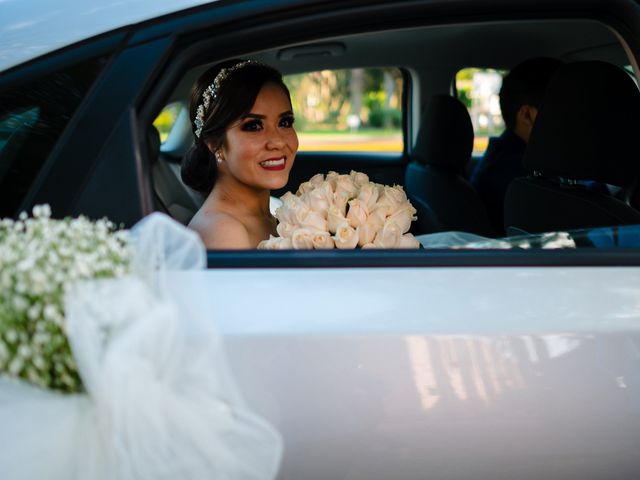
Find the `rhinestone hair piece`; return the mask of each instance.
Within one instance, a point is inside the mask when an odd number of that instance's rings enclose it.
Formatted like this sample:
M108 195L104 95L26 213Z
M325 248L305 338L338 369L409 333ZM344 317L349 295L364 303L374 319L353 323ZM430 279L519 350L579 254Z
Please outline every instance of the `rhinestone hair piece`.
M202 103L198 105L194 121L196 138L200 138L204 124L204 119L206 111L212 102L216 100L219 89L221 85L229 75L236 71L249 65L254 65L258 63L249 59L227 68L222 68L215 78L212 84L206 88L202 95Z

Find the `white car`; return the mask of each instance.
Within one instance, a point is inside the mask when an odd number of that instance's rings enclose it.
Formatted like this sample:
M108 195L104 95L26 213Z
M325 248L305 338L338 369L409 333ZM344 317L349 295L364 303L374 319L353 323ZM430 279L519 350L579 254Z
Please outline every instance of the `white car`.
M236 379L251 408L269 420L285 439L281 479L540 479L628 479L640 477L640 199L636 192L640 170L640 94L636 89L598 88L603 63L637 81L640 52L640 5L632 0L541 0L261 1L68 2L55 7L41 0L0 2L0 216L14 216L38 203L49 203L55 216L85 214L131 225L153 211L164 211L185 224L202 200L179 181L179 160L193 140L187 109L190 85L209 65L228 58L251 58L276 66L290 83L297 110L301 148L288 184L276 197L317 173L361 171L378 183L404 185L420 213L414 234L427 234L425 248L413 251L209 251L209 270L199 274L213 296L212 319L219 325ZM501 127L495 96L501 74L525 58L549 56L577 66L566 73L583 100L575 112L560 94L549 99L549 122L576 126L572 143L549 146L539 132L529 175L520 178L504 233L477 230L482 202L459 204L462 195L440 183L446 199L440 204L407 187L419 170L434 169L424 137L442 141L445 134L423 133L441 120L427 121L431 97L437 94L465 100L475 129L475 154L455 137L439 149L464 150L466 168L448 174L449 181L468 186L467 176L489 136ZM349 103L327 106L317 125L303 122L305 108L320 108L312 89L295 89L333 78ZM355 69L386 86L355 108L346 89ZM438 244L433 233L455 231L482 235L484 242ZM614 186L613 195L592 197L573 180L591 180ZM546 232L565 232L575 248L550 248ZM333 138L319 131L328 117L337 119ZM467 214L467 224L450 224L451 212ZM576 165L589 165L588 173L569 171ZM534 195L552 190L555 200Z

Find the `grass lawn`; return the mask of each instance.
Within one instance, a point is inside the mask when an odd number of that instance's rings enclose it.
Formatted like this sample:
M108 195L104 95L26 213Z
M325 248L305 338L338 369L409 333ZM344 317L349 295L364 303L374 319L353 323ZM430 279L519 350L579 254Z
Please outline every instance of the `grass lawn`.
M337 151L370 152L403 152L403 145L402 132L398 130L363 129L355 132L345 131L320 131L298 132L300 151ZM473 151L477 154L483 152L486 148L488 141L487 136L479 136L474 139Z
M370 130L359 130L354 132L348 131L320 131L298 132L300 147L300 151L358 151L399 152L403 152L403 142L401 130L382 130L372 129Z

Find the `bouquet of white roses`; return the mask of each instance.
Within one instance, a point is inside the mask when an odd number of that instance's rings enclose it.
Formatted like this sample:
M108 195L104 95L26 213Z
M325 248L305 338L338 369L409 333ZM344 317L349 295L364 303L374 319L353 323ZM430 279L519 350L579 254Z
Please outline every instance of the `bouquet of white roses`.
M416 238L408 232L416 212L401 186L387 186L371 182L366 174L353 171L348 175L342 175L332 171L325 175L317 174L308 181L301 184L295 195L288 192L281 197L283 204L276 210L275 215L278 221L277 229L278 237L272 236L258 245L258 249L353 249L357 247L364 248L419 248L420 244Z
M0 220L0 373L15 378L20 378L41 387L68 392L78 392L82 387L76 363L70 348L66 332L64 305L65 294L72 284L86 279L118 277L129 272L131 253L123 230L117 231L114 224L105 219L93 222L86 218L55 220L50 218L50 208L44 205L34 207L32 219L24 211L17 221L6 219Z

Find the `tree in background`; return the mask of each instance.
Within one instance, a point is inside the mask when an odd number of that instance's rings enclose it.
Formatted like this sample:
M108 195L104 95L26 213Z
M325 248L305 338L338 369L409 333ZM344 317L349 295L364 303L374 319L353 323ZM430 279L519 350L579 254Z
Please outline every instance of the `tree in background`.
M354 69L352 70L322 71L287 76L285 80L291 92L299 129L304 130L342 131L362 127L379 129L388 128L400 128L402 116L400 107L402 91L402 76L398 69Z

